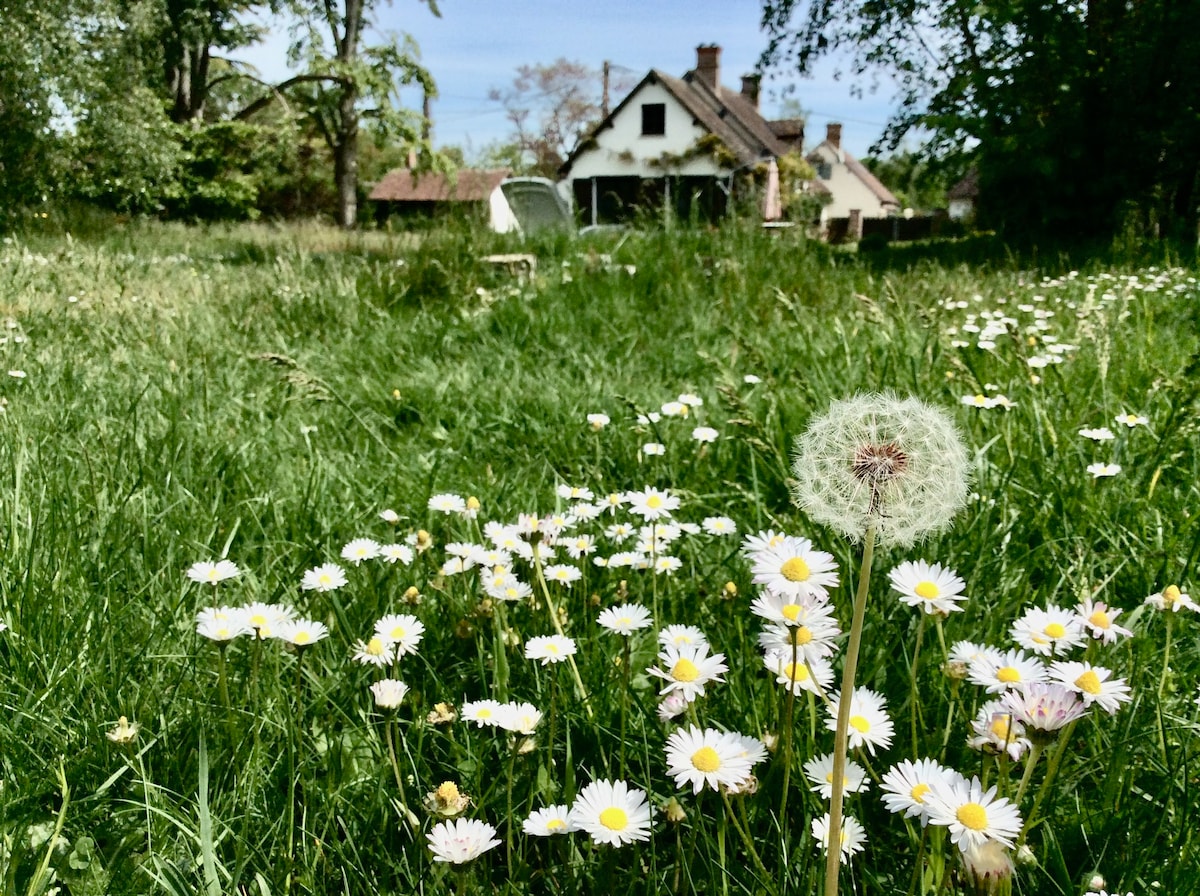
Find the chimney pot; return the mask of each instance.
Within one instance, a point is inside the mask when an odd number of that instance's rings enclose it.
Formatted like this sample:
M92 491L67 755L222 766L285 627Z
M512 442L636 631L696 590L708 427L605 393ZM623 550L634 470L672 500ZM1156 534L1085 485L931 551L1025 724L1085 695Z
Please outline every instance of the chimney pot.
M757 110L759 107L759 103L761 76L754 74L743 75L741 79L741 95Z
M721 46L714 44L697 46L697 51L696 77L715 91L719 86L720 72L720 62Z
M827 123L827 135L826 140L836 149L841 150L841 145L842 123Z

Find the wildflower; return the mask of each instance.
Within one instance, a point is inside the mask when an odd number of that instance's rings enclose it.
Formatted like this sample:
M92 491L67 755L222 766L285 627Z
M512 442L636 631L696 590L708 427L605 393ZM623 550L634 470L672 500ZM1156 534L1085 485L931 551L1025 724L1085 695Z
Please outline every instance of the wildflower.
M292 619L280 624L276 637L300 649L305 648L327 637L329 633L327 626L320 622L306 619Z
M629 504L631 512L648 521L652 521L670 516L672 511L678 508L680 503L679 498L672 495L669 492L650 487L638 492L629 492L624 497L625 503Z
M492 825L473 819L460 819L450 821L443 821L433 827L427 835L434 861L461 864L471 861L494 847L501 845L501 841L495 838L496 830Z
M623 604L602 610L597 619L597 623L612 632L627 636L631 635L634 631L648 627L653 623L649 612L645 607L635 604Z
M570 818L570 807L563 805L552 805L532 812L522 823L522 830L529 835L543 837L570 833L579 829Z
M528 702L501 704L496 715L496 725L508 731L526 735L532 734L542 717L542 712Z
M580 791L570 811L570 820L580 830L587 832L594 842L617 846L650 838L651 815L645 792L631 787L625 782L620 780L613 782L602 779L590 783Z
M1112 463L1092 463L1087 466L1086 471L1092 475L1095 479L1114 476L1120 473L1123 469L1120 464Z
M691 701L680 691L671 691L659 703L657 714L661 721L668 722L680 715L687 709Z
M771 530L765 530L753 535L746 535L743 540L741 548L743 554L752 559L757 553L781 545L788 536L782 533Z
M804 765L805 774L815 792L823 799L831 799L833 787L833 754L829 753L809 759ZM869 781L862 766L852 761L846 761L843 773L843 793L859 793L869 789Z
M678 396L678 402L688 407L696 407L703 406L704 402L700 396L692 393L683 393Z
M841 821L840 844L840 863L848 863L850 857L863 849L866 841L865 831L859 821L851 816L844 816ZM829 826L829 812L818 818L814 818L811 823L811 831L817 846L823 853L827 852L830 835Z
M695 626L675 624L664 627L658 634L658 642L665 647L674 647L707 646L709 642L703 631Z
M453 818L464 813L471 803L471 797L461 792L455 783L450 781L445 781L434 790L428 793L423 801L425 807L431 814L445 818Z
M1089 597L1083 600L1075 609L1085 627L1094 639L1100 640L1107 644L1115 642L1119 636L1129 637L1133 634L1130 630L1115 624L1116 617L1123 611L1119 609L1110 609L1104 602L1096 601Z
M791 657L791 651L766 653L763 662L767 669L776 675L776 682L790 687L794 695L799 696L803 690L821 696L827 693L833 682L833 672L829 662L819 657L811 657L801 653L794 662Z
M1030 748L1031 742L1025 735L1024 725L1015 719L1011 711L1005 708L999 700L991 700L981 706L971 724L974 735L968 738L968 746L995 755L1006 753L1014 761L1018 761Z
M949 778L953 779L958 773L944 767L932 759L925 758L914 762L906 759L891 768L882 778L880 787L883 792L883 802L889 811L909 817L919 817L922 827L928 823L928 798L934 787L941 785Z
M970 847L962 852L964 871L968 892L985 896L1000 896L1011 893L1011 882L1015 869L1013 861L1006 847L998 841L990 840L980 845Z
M426 722L432 725L453 723L458 716L452 705L443 702L435 703L434 708L426 715Z
M489 699L464 702L461 709L461 718L466 722L474 722L478 728L498 726L501 712L501 704L497 701Z
M568 637L556 635L532 637L526 642L525 655L526 659L540 660L543 666L560 662L575 654L577 650L575 641Z
M654 558L653 567L656 574L660 574L671 575L682 567L682 562L678 557L667 555L663 555Z
M428 509L445 514L463 514L467 509L466 502L460 495L449 493L442 493L431 496L428 501Z
M568 555L573 559L577 559L595 552L595 542L593 536L585 534L573 538L565 545Z
M982 394L962 396L960 403L967 406L985 409L989 409L995 406L993 401Z
M693 440L703 443L709 443L714 442L719 438L719 433L716 429L705 426L693 428L692 435Z
M1149 421L1147 417L1131 413L1124 413L1115 417L1115 422L1119 425L1123 425L1131 429L1140 426L1144 426L1148 425Z
M396 657L394 646L376 634L366 641L359 640L355 643L352 661L367 665L373 665L377 667L385 667L391 664Z
M690 701L697 696L704 696L707 683L724 681L720 674L728 670L724 654L717 653L710 656L707 643L689 647L666 646L658 655L658 659L663 668L652 667L647 670L649 674L665 679L667 683L660 691L661 696L678 690Z
M1054 662L1050 668L1050 677L1069 689L1081 695L1085 708L1097 704L1105 711L1111 714L1115 713L1122 702L1128 702L1132 699L1129 686L1124 679L1113 679L1111 670L1082 662Z
M662 416L667 416L686 417L690 412L689 407L678 401L671 401L663 404L660 409Z
M801 614L784 622L777 622L767 625L757 638L764 653L775 653L789 657L793 650L807 658L820 658L829 656L833 651L835 638L841 633L834 618L832 608L826 604L804 609Z
M945 614L963 610L958 604L966 584L954 571L935 563L931 565L923 560L913 562L903 562L888 574L893 588L900 594L902 603L911 607L918 607L931 614L938 612Z
M647 456L663 456L666 452L666 446L661 443L654 442L644 443L641 449L643 454Z
M719 536L736 534L737 530L737 525L731 518L720 516L706 517L702 522L702 527L704 531L711 535Z
M848 736L848 748L854 749L864 745L873 756L877 746L885 748L889 747L893 736L893 724L886 713L886 702L883 696L868 688L855 688L851 696ZM826 727L831 731L836 730L839 711L840 697L834 697L829 701Z
M760 377L754 374L745 374L743 377L743 382L748 385L755 385L761 383L762 381Z
M215 585L222 581L238 576L240 572L239 568L231 561L225 559L217 561L202 561L192 564L186 572L187 578L194 582Z
M426 627L414 616L407 614L388 614L376 621L374 632L386 644L394 647L397 658L410 654L415 654Z
M1115 436L1112 430L1107 427L1101 427L1097 428L1084 428L1079 430L1079 436L1095 441L1104 441L1113 440Z
M383 521L391 525L397 524L400 520L399 514L391 508L380 511L379 518Z
M379 556L381 547L377 542L368 538L359 538L351 541L344 546L341 552L341 558L357 566L366 560L373 559Z
M977 777L970 780L944 781L932 790L928 798L930 823L949 827L952 842L964 852L982 847L986 842L993 841L1012 847L1022 825L1019 811L1009 800L996 797L996 786L984 791Z
M127 717L122 715L119 718L115 726L106 733L107 738L112 742L121 745L127 745L133 742L137 738L140 728L139 722L130 722Z
M302 590L314 590L320 592L328 592L333 591L347 584L345 572L339 565L330 563L322 565L306 571L303 575L300 586Z
M1015 719L1025 725L1032 737L1051 739L1059 729L1085 715L1086 709L1082 699L1077 693L1058 683L1032 682L1019 691L1009 691L1002 697L1002 707L1012 713Z
M1193 611L1200 612L1200 606L1195 603L1188 593L1182 592L1177 585L1171 584L1161 591L1147 597L1144 603L1162 611L1177 612L1181 609L1185 608Z
M207 608L197 613L196 629L198 635L223 644L243 634L254 634L254 629L248 622L246 611L242 608L221 607L219 608Z
M399 563L405 566L411 565L414 558L413 550L408 545L402 544L388 544L379 546L379 557L389 564Z
M1060 608L1049 603L1044 609L1032 608L1027 611L1010 626L1010 636L1022 647L1043 656L1062 654L1082 644L1085 639L1082 622L1075 613Z
M968 664L967 676L970 681L985 688L989 693L998 694L1013 688L1019 688L1030 682L1046 680L1046 669L1042 663L1026 655L1022 650L1015 649L1002 653L998 652L980 655Z
M870 394L835 402L823 416L815 419L797 442L793 470L796 482L795 500L811 517L857 542L872 527L882 545L909 546L925 535L945 529L968 495L968 454L957 431L947 414L914 398L898 399L889 395Z
M836 565L831 554L813 549L812 544L808 539L788 536L779 544L756 553L751 557L753 580L756 584L762 584L770 592L796 597L805 596L819 598L826 596L828 588L836 587L838 583Z
M266 639L274 636L276 629L296 616L294 610L286 605L253 602L244 609L246 623L253 628L257 638Z
M398 707L409 690L408 686L404 682L394 679L382 679L374 682L370 687L376 706L382 709L394 709Z
M603 413L591 413L586 416L586 420L593 431L599 431L609 424L611 421L609 416Z
M668 775L674 778L677 787L691 786L694 793L699 793L706 785L714 790L742 784L751 773L752 764L746 756L740 736L711 729L702 730L695 726L675 731L668 737L665 748Z

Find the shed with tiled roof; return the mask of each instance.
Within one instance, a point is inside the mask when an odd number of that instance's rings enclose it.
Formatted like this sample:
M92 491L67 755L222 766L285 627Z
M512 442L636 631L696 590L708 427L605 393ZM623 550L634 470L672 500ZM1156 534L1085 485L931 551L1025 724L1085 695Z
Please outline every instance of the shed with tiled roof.
M391 170L374 186L368 198L376 204L377 219L386 220L391 214L410 215L433 215L453 209L466 210L477 207L482 215L485 211L493 229L504 231L515 229L516 223L499 186L512 172L507 169L461 169L450 174L430 171L419 171L406 167Z

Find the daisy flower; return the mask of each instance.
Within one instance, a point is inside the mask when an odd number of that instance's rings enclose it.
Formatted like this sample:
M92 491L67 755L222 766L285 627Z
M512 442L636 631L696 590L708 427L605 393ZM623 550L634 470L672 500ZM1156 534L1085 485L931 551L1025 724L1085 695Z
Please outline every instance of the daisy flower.
M571 808L569 819L578 829L587 832L596 843L618 846L650 838L651 815L645 792L629 786L626 782L619 780L612 782L602 779L590 783L581 790Z
M651 442L643 445L641 450L644 455L649 456L663 456L666 452L666 446L661 443Z
M597 619L597 623L612 632L626 636L631 635L634 631L649 627L652 623L650 612L645 607L635 604L623 604L602 610Z
M219 607L221 608L207 608L198 612L196 620L196 632L201 636L223 644L241 635L249 635L254 633L254 628L249 624L246 612L243 608Z
M430 497L427 505L429 510L446 514L463 514L467 509L466 501L460 495L449 493L440 493Z
M503 713L502 704L495 700L489 699L464 702L459 713L464 722L474 722L478 728L498 726L500 717Z
M696 407L703 406L704 402L701 397L693 393L682 393L677 397L678 402L689 407Z
M329 633L327 626L320 622L306 619L293 619L280 623L275 636L280 639L298 648L305 648L327 637Z
M689 412L688 406L678 401L671 401L663 404L660 409L662 416L669 416L686 417Z
M496 725L508 731L526 735L531 735L542 718L542 712L528 702L501 704L496 715Z
M594 500L594 494L591 489L584 487L572 486L565 484L559 484L556 488L556 495L564 500L577 501L590 501Z
M703 443L708 443L715 442L719 437L719 433L715 428L704 426L694 428L691 435L694 440Z
M1017 644L1042 656L1063 654L1083 643L1085 639L1083 623L1075 613L1049 603L1044 609L1032 608L1027 611L1010 626L1010 635Z
M684 647L706 645L710 643L702 630L695 626L675 624L664 627L658 634L658 642L665 647Z
M413 562L414 556L412 549L408 546L403 544L386 544L379 547L379 557L389 564L401 563L401 565L408 566Z
M807 609L802 617L787 623L776 623L767 625L757 638L764 653L777 653L784 656L791 656L793 649L806 658L820 658L829 656L834 651L834 642L840 632L830 606L821 606Z
M532 587L526 583L518 580L512 576L508 576L502 584L494 587L490 586L486 589L488 595L494 599L508 601L520 601L532 596Z
M389 508L380 511L378 515L381 520L389 524L394 525L400 521L400 515L394 510Z
M1097 704L1106 712L1113 714L1118 710L1121 703L1128 702L1132 699L1129 686L1124 679L1113 679L1111 670L1082 662L1064 662L1052 662L1050 669L1050 678L1082 696L1085 708Z
M861 824L853 816L844 816L841 821L840 844L840 863L847 864L851 856L861 851L865 845L866 837L865 832ZM818 848L822 853L826 853L830 836L829 823L829 812L818 818L814 818L811 823L811 831Z
M1170 585L1161 591L1147 597L1144 603L1162 611L1177 612L1184 608L1194 611L1200 612L1200 608L1188 594L1184 592L1176 585Z
M682 567L682 562L678 557L667 555L654 557L653 567L656 574L672 575Z
M745 374L743 377L743 382L748 385L755 385L762 382L762 378L754 374Z
M989 841L996 841L1011 848L1022 827L1022 821L1019 811L1009 800L996 797L996 786L983 790L978 778L968 780L944 780L932 790L928 797L929 823L949 827L952 842L964 852L982 847Z
M1096 601L1089 597L1084 599L1075 609L1085 627L1094 639L1100 640L1107 644L1114 643L1119 636L1128 637L1132 635L1131 630L1115 624L1116 617L1123 611L1119 608L1111 609L1104 602Z
M359 538L351 541L342 548L341 558L357 566L366 560L374 559L379 556L381 546L374 540L367 538Z
M186 572L187 578L194 582L215 585L222 581L235 577L240 574L240 569L231 561L225 559L217 561L202 561L192 564Z
M833 754L829 753L809 760L804 764L805 775L815 792L823 799L831 799L833 786ZM862 793L870 787L864 767L848 759L843 774L843 793Z
M659 703L657 710L657 714L660 721L669 722L685 712L691 702L679 691L673 691L665 696Z
M529 639L526 643L524 654L527 659L539 660L543 666L560 662L575 654L577 650L575 641L571 638L558 635L538 636Z
M416 617L409 614L389 614L380 618L375 625L374 632L387 645L392 646L395 650L397 658L409 654L415 654L426 627Z
M948 655L948 662L967 666L972 662L982 657L991 657L998 660L1002 657L1002 652L996 648L985 645L977 644L968 640L960 640L952 645Z
M674 778L677 788L690 786L697 795L706 785L715 791L720 787L737 787L744 783L751 773L752 765L746 756L740 736L720 731L689 726L675 731L668 737L665 748L668 775Z
M666 491L648 487L641 491L627 493L624 497L625 502L629 504L630 511L648 521L652 521L666 517L670 517L672 511L678 509L680 503L680 499Z
M829 589L838 585L836 565L831 554L814 550L809 539L789 536L782 543L757 553L751 558L754 583L764 585L769 592L795 597L824 597Z
M1092 463L1087 466L1086 471L1096 479L1115 476L1121 472L1123 468L1120 464L1112 463Z
M570 565L560 564L554 564L545 567L544 572L545 578L549 581L557 582L569 588L574 582L579 581L582 577L582 572L576 567Z
M1038 660L1031 658L1018 648L1002 653L980 655L968 664L967 677L974 684L984 687L989 693L998 694L1012 688L1019 688L1030 682L1047 680L1046 667Z
M274 637L277 629L282 625L295 617L295 612L290 606L260 602L253 602L244 608L246 623L252 627L259 639Z
M594 537L590 535L584 534L572 538L564 544L565 548L569 556L573 559L578 559L595 551L595 544Z
M571 833L579 829L570 818L570 807L565 805L553 805L533 811L522 823L522 831L528 835L542 837Z
M408 686L403 682L395 679L381 679L371 684L370 689L373 695L376 706L381 709L394 709L398 707L409 690Z
M925 758L914 762L906 759L891 768L883 777L880 783L883 801L889 811L908 817L918 817L922 826L928 823L928 798L935 786L945 786L945 782L960 777L957 772L944 767L934 760Z
M930 564L924 560L914 562L908 561L900 564L888 574L894 590L900 594L902 603L911 607L918 607L931 614L938 612L946 614L963 610L957 603L963 599L964 581L952 570L936 563Z
M396 656L394 646L376 634L366 641L360 640L355 643L352 661L366 665L372 665L383 668L390 665Z
M594 431L598 431L608 425L611 421L610 417L606 414L602 413L591 413L586 416L586 421Z
M1024 725L1015 719L1011 711L1005 708L999 700L991 700L981 706L971 724L974 735L968 738L968 746L996 756L1005 751L1013 761L1018 761L1031 748L1031 742L1025 735Z
M702 527L704 531L711 535L719 536L736 534L737 530L737 525L732 519L722 516L706 517L702 522Z
M501 845L501 841L495 838L496 830L493 826L479 820L459 818L451 821L444 821L437 824L428 832L427 837L434 861L455 864L463 864L476 858L491 849Z
M667 646L657 655L662 668L652 667L647 670L649 674L663 679L668 683L659 691L661 696L678 690L689 701L705 694L705 687L711 681L724 682L721 673L728 671L724 654L717 653L710 656L708 644L681 647Z
M776 676L777 683L789 686L797 697L804 691L821 696L827 694L833 683L833 671L828 661L819 657L811 657L801 654L794 663L789 652L783 653L769 653L765 655L763 661L766 668Z
M752 559L756 554L781 545L788 538L786 534L769 530L764 530L753 535L747 534L742 541L741 550L744 555Z
M887 715L885 699L882 695L868 688L855 688L851 696L848 732L848 748L853 749L864 746L874 756L876 747L889 748L893 734L893 724ZM828 705L827 729L836 732L840 701L840 696L831 699Z
M1149 422L1148 417L1127 412L1119 415L1114 418L1117 425L1123 425L1131 429L1140 426L1147 426Z
M300 586L302 590L309 590L321 592L330 592L346 585L347 581L344 570L336 564L328 563L308 570L303 574Z
M1002 708L1011 712L1013 716L1035 734L1044 737L1050 735L1086 714L1086 707L1080 695L1059 683L1043 682L1032 682L1019 691L1009 691L1002 696Z
M1116 437L1112 430L1107 427L1101 427L1097 428L1084 428L1079 430L1079 436L1095 441L1105 441L1112 440Z

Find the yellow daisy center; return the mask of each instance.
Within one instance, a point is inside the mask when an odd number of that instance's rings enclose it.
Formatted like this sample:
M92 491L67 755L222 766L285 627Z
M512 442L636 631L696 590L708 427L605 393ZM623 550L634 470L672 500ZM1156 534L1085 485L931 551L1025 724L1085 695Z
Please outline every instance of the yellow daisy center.
M916 595L924 599L929 600L937 598L940 594L940 590L936 584L931 581L926 580L918 583L914 589Z
M1107 629L1111 626L1110 618L1106 612L1099 610L1095 610L1088 618L1089 623L1098 628Z
M807 667L801 663L788 663L783 668L783 673L791 682L806 681L810 677Z
M566 827L566 823L561 819L555 818L548 821L546 825L546 829L551 831L560 829Z
M1011 736L1010 719L1008 715L998 714L993 717L990 727L991 732L1000 740L1009 741Z
M551 643L544 646L547 653L558 655L559 651L557 645Z
M397 641L404 639L407 635L407 631L405 627L401 625L396 625L390 630L389 634L392 640Z
M867 733L871 727L869 722L863 715L855 715L850 717L849 721L849 725L861 733Z
M781 609L781 613L788 621L795 621L799 616L803 609L802 605L794 604L786 604Z
M802 646L810 643L813 639L813 633L807 626L800 626L790 630L791 641L793 645Z
M216 630L215 634L217 638L222 640L230 638L229 631L230 631L228 627L221 627Z
M298 631L293 638L293 643L300 645L308 643L312 640L310 632L304 631Z
M704 746L692 755L691 760L694 767L698 770L705 773L710 773L719 769L721 764L719 756L713 748L708 746Z
M931 788L929 784L925 783L919 783L910 790L910 795L913 800L918 803L923 803L925 794L929 792Z
M987 812L983 806L977 803L971 802L963 805L956 812L956 817L959 822L971 830L980 831L986 828L988 824Z
M477 712L477 718L484 719L491 718L493 714L490 708L482 707Z
M657 509L661 507L663 502L660 496L656 495L652 495L647 498L646 503L647 507L651 509Z
M617 807L609 807L601 812L599 816L599 820L602 825L610 830L619 831L624 830L628 824L628 817L625 811Z
M680 658L671 669L671 675L676 681L683 682L691 682L696 680L700 675L700 670L693 662L685 658Z
M384 647L382 639L378 636L374 636L366 643L365 653L372 656L382 656L384 652Z
M1101 693L1101 683L1097 675L1094 670L1089 669L1077 678L1074 683L1085 692L1094 695Z
M213 582L217 580L217 569L213 568L207 571L207 577L210 582Z
M1043 631L1048 636L1055 639L1062 638L1066 633L1065 627L1059 623L1055 622L1047 625Z
M267 624L267 618L265 614L257 613L249 617L248 621L251 626L258 628Z
M327 585L332 582L332 578L328 573L323 573L318 576L318 582L323 585Z
M1177 585L1169 585L1162 593L1164 602L1169 605L1173 604L1179 600L1181 596L1181 591Z
M455 783L447 781L439 785L435 793L436 797L440 800L449 802L458 799L459 795L459 791Z
M1021 676L1018 670L1010 666L1006 666L997 670L996 676L999 681L1007 684L1016 683L1021 681Z
M810 569L807 563L801 557L792 557L785 561L780 568L780 572L786 580L793 582L802 582L807 580L810 576Z

